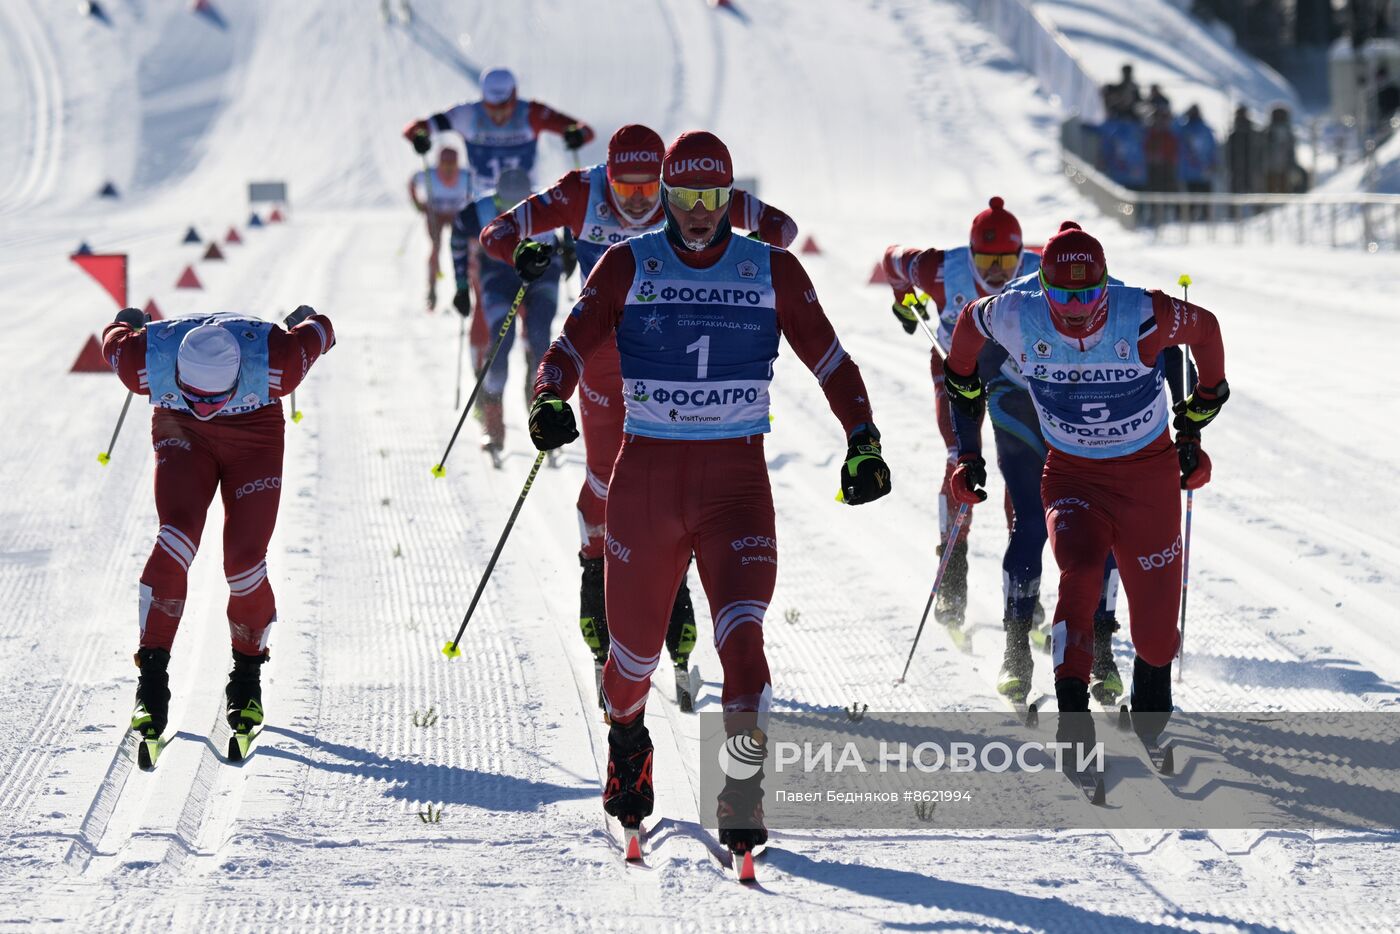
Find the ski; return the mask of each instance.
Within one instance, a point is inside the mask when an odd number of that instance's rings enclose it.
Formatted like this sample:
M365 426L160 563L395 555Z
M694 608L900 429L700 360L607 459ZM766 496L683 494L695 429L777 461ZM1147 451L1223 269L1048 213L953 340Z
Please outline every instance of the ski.
M643 842L644 832L639 822L636 826L629 826L623 823L623 841L624 861L629 864L641 864L643 860Z
M153 738L138 735L137 756L137 766L144 771L153 771L161 753L169 741L167 735Z
M1091 767L1083 770L1067 771L1066 776L1084 795L1093 806L1106 806L1106 794L1104 780L1097 769Z
M744 884L753 884L757 882L754 864L754 853L750 850L745 850L741 852L731 851L732 859L737 880Z
M971 634L962 623L943 624L946 632L956 648L965 654L971 655L973 652Z
M702 682L698 666L693 665L688 668L682 665L674 666L675 687L675 702L682 712L690 713L694 712L694 702Z
M253 729L246 731L235 729L229 737L227 748L227 760L234 763L242 762L249 758L253 749L254 742L260 735L263 727L259 726Z
M1041 705L1049 697L1044 694L1036 695L1032 700L1028 694L1027 698L1017 699L1003 694L998 694L1026 728L1034 729L1039 726L1039 713Z
M1171 745L1162 743L1159 738L1146 737L1139 734L1138 736L1145 754L1159 778L1174 776L1176 772L1174 749Z
M603 680L604 662L599 661L595 658L594 663L595 685L595 694L598 706L601 710L605 708L603 689Z

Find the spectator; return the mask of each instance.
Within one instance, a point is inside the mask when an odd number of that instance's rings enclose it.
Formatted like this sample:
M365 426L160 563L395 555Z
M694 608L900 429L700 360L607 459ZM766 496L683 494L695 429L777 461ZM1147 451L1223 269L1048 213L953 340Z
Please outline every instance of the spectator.
M1294 178L1296 162L1295 150L1296 145L1288 111L1283 107L1275 107L1271 112L1270 122L1264 131L1263 161L1265 188L1269 193L1291 193L1297 186Z
M1375 73L1375 79L1377 90L1377 107L1378 117L1381 124L1387 124L1400 108L1400 87L1389 77L1387 65L1379 65Z
M1187 192L1198 193L1210 193L1213 189L1213 183L1217 168L1217 142L1210 127L1204 122L1198 105L1193 104L1177 123L1178 149L1178 178ZM1206 213L1204 205L1192 205L1191 213L1192 219L1205 219Z
M1157 111L1163 109L1171 112L1171 104L1159 85L1154 83L1149 86L1149 93L1143 108L1145 110L1144 117L1149 122Z
M1143 128L1130 113L1125 116L1112 116L1100 126L1100 149L1099 166L1113 181L1130 189L1143 190L1147 183Z
M1175 192L1177 188L1178 158L1178 140L1172 123L1170 111L1164 108L1158 108L1153 112L1150 124L1144 134L1144 148L1147 182L1146 189L1155 192ZM1160 206L1152 205L1152 210L1146 212L1148 221L1153 223L1163 218L1165 212L1157 210Z
M1133 78L1133 68L1131 64L1123 64L1121 72L1121 79L1119 83L1104 86L1104 100L1108 118L1133 116L1142 98L1139 89Z
M1258 130L1251 121L1246 107L1240 105L1235 111L1233 128L1226 142L1229 191L1236 193L1250 193L1258 190L1261 171L1260 149L1261 143Z

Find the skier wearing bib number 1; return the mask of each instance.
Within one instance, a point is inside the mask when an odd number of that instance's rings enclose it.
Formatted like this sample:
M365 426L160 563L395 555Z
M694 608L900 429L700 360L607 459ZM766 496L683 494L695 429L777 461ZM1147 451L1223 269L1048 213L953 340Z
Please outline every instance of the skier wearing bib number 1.
M608 247L632 237L662 229L666 221L660 200L661 168L665 145L654 129L631 123L618 129L609 141L606 163L571 171L546 189L497 217L481 233L481 242L491 258L514 265L523 279L532 279L548 268L550 232L562 226L571 230L575 238L581 278L585 280ZM608 629L603 590L607 492L614 463L623 438L623 386L616 340L607 340L586 361L579 382L579 412L586 455L586 473L577 502L581 565L580 628L600 671L608 656ZM788 215L740 189L733 190L726 213L732 227L754 230L761 240L785 248L797 237L797 226ZM689 689L688 663L697 636L691 597L683 575L673 606L666 644L678 678Z
M568 150L577 150L592 140L595 134L589 126L538 101L525 100L518 97L515 75L506 68L491 68L482 72L480 79L482 100L461 103L445 111L410 123L402 133L418 153L425 154L431 149L431 135L436 132L456 131L465 142L468 169L475 197L494 189L500 172L510 168L524 169L534 185L534 169L539 135L545 131L561 135Z
M888 493L891 485L860 370L840 344L801 265L793 254L732 232L728 214L734 176L729 151L716 136L690 131L675 139L661 162L665 227L610 248L594 268L563 330L540 364L530 423L532 439L541 451L556 448L579 437L567 399L578 385L585 360L614 336L620 353L626 410L623 442L608 491L605 591L611 648L602 686L611 727L604 808L628 828L653 811L652 746L643 718L648 687L663 647L672 596L693 550L713 615L715 642L724 672L723 701L727 733L748 733L762 746L771 691L763 646L763 621L776 581L777 557L774 512L761 436L768 431L768 386L782 335L817 377L849 445L839 476L846 504L867 503ZM765 843L760 772L750 780L728 780L717 807L721 842L739 854Z
M1094 618L1106 556L1115 554L1128 603L1132 643L1136 653L1130 697L1135 730L1154 739L1172 709L1171 666L1179 645L1177 622L1182 578L1180 490L1200 488L1211 479L1211 463L1201 447L1201 429L1211 422L1229 396L1220 328L1213 313L1160 292L1110 283L1102 245L1069 220L1045 246L1039 278L966 305L959 316L945 370L945 388L954 407L960 454L950 493L959 503L985 500L986 469L974 420L980 416L985 394L976 370L978 354L989 339L1008 351L1026 377L1048 451L1040 488L1051 545L1060 573L1060 589L1051 635L1059 711L1087 712L1094 640ZM1170 425L1162 358L1164 347L1185 344L1193 352L1200 377L1195 392L1174 407L1176 418ZM1091 717L1060 718L1060 740L1092 744L1095 734Z

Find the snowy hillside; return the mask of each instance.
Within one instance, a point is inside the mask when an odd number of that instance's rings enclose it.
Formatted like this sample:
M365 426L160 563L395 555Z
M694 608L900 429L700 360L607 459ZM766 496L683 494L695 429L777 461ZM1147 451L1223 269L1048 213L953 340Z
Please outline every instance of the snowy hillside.
M894 494L859 510L832 501L845 443L815 380L786 348L778 361L768 456L782 545L777 590L764 628L778 709L1003 710L993 684L1000 656L1002 518L985 508L971 533L971 656L930 626L905 686L893 687L932 581L943 445L934 426L926 344L891 321L888 289L865 284L887 243L956 246L990 195L1002 195L1033 243L1078 214L1103 241L1115 276L1170 290L1183 271L1194 277L1190 298L1220 315L1234 397L1206 439L1216 479L1196 496L1182 710L1400 710L1400 446L1388 423L1400 400L1392 369L1357 352L1400 344L1394 256L1223 245L1153 246L1097 218L1059 174L1056 114L1024 70L953 0L736 0L728 11L700 1L414 0L413 22L384 24L371 0L213 0L209 15L161 0L102 0L107 22L76 15L73 3L0 2L0 309L6 322L0 522L0 922L87 930L766 929L819 930L1382 930L1396 923L1397 836L1309 832L777 832L759 891L737 887L714 857L695 794L696 726L657 690L649 706L659 796L648 869L621 866L598 802L607 746L579 633L576 499L584 468L580 444L536 481L455 662L442 657L534 458L518 400L523 358L512 359L505 468L496 472L465 437L439 481L428 473L452 429L457 316L420 310L425 236L402 191L419 162L399 134L406 122L475 95L480 67L508 63L524 93L588 120L601 135L583 154L593 162L618 124L645 121L667 138L696 126L717 131L765 199L791 213L823 252L802 257L846 348L862 367L894 477ZM115 377L67 372L83 343L112 318L112 301L67 258L80 242L131 255L131 304L154 298L166 315L236 309L272 320L305 302L334 318L339 342L296 396L307 420L288 427L281 511L268 562L279 610L264 680L269 726L253 759L231 767L211 740L229 659L218 504L212 508L172 663L174 740L154 773L137 772L118 754L135 680L137 581L156 531L147 406L134 405L106 469L96 464L125 396ZM248 230L247 182L286 179L290 222ZM1084 17L1115 7L1114 30L1144 46L1154 41L1147 0L1075 5ZM719 669L695 573L703 710L719 709ZM179 241L190 224L208 237L242 231L223 264ZM572 164L555 137L543 139L538 176L551 180ZM1035 687L1053 693L1049 658L1040 655ZM192 263L204 290L173 288ZM1130 672L1132 651L1120 633L1117 661ZM1137 792L1124 781L1109 792L1129 804ZM109 178L122 197L94 197Z

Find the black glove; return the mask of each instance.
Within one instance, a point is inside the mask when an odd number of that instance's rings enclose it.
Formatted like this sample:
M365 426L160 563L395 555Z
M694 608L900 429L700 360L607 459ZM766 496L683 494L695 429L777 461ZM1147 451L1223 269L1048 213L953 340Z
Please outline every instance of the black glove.
M913 334L917 327L917 322L915 313L912 307L897 302L892 305L892 309L895 315L906 334Z
M455 293L452 301L454 307L461 316L465 318L470 316L472 309L472 292L470 286L458 288Z
M553 246L528 239L524 239L518 244L513 253L514 266L521 279L529 284L541 277L548 269L554 250Z
M571 233L566 229L560 251L563 267L563 275L568 278L577 267L577 258L575 241Z
M423 155L429 153L431 149L431 136L426 130L422 130L413 134L410 138L411 143L416 153Z
M858 505L874 501L889 493L892 486L889 468L882 457L878 431L872 429L868 431L859 431L850 439L846 459L840 471L842 499L847 505Z
M146 325L147 321L145 313L135 308L127 307L119 311L116 315L114 321L118 323L124 324L134 330L139 331Z
M306 305L302 305L297 307L294 311L287 315L284 321L285 327L289 330L295 327L305 321L315 313L314 309Z
M558 448L577 439L579 435L571 407L567 403L551 393L542 393L534 398L529 415L530 437L538 451L548 451Z
M566 146L569 150L577 150L583 146L585 142L585 135L583 130L579 125L575 124L568 127L563 134L563 139Z
M1223 379L1214 387L1198 387L1189 397L1173 406L1174 417L1173 426L1177 431L1192 434L1199 438L1200 430L1212 422L1218 413L1220 408L1228 399L1230 394L1228 382Z
M972 420L980 420L985 400L982 382L975 370L970 376L961 376L945 366L944 375L944 386L950 403L959 413Z

